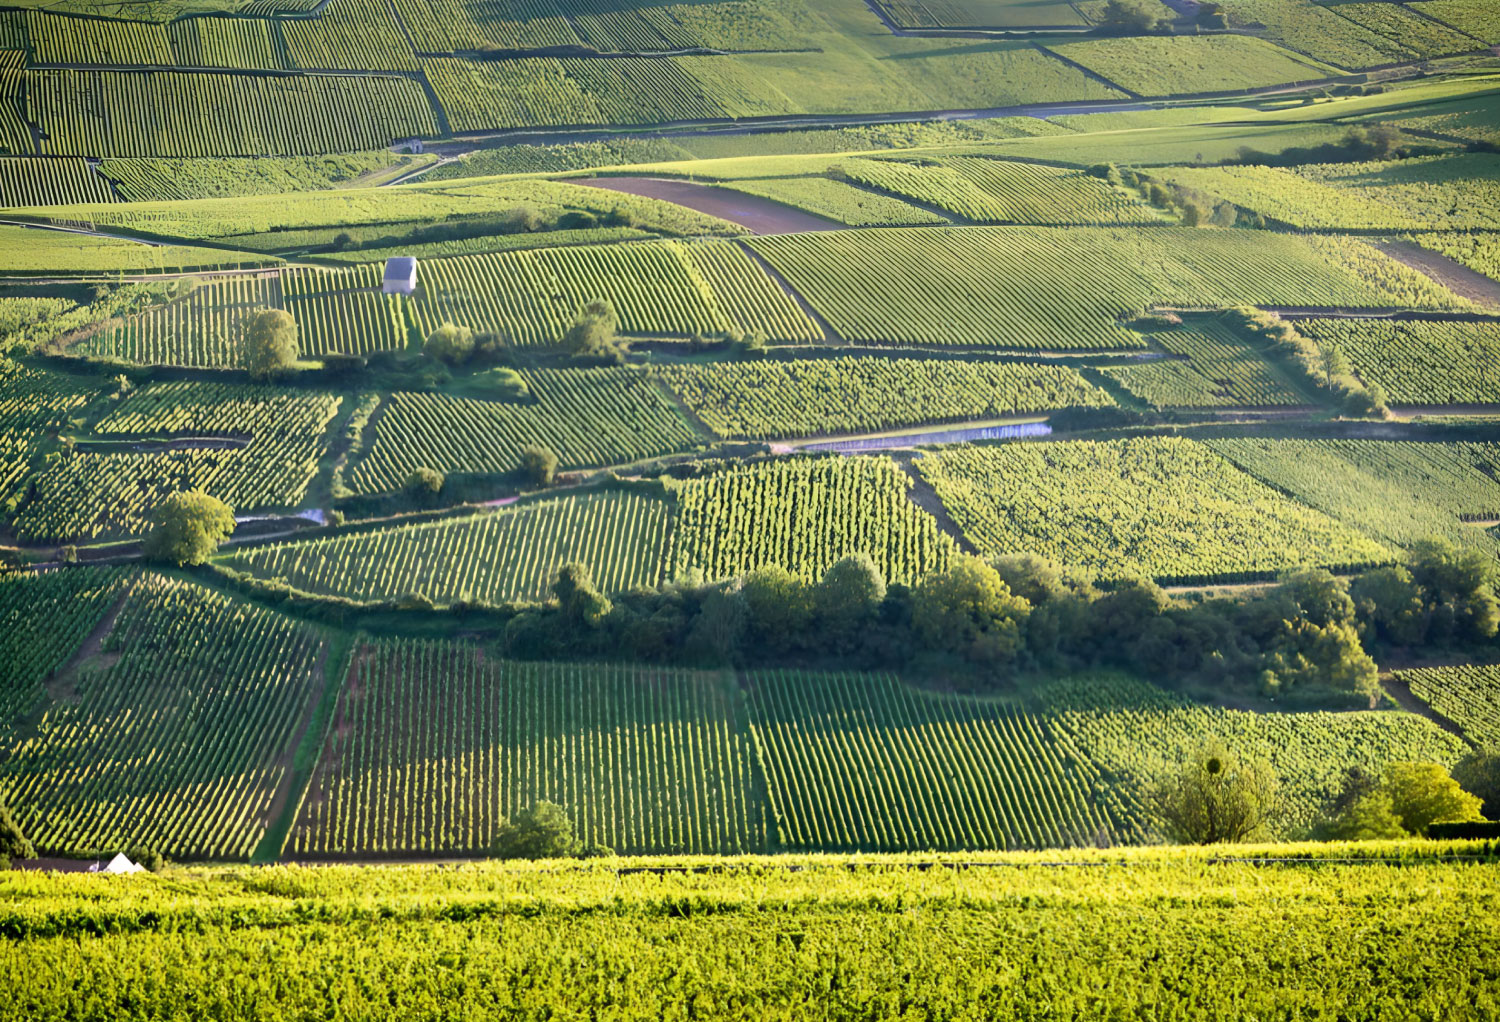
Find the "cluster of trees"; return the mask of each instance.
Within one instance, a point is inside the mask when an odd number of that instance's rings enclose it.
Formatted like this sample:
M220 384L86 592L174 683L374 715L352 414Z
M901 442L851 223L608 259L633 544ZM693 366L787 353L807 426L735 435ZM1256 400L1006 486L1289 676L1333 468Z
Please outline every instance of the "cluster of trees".
M1263 592L1186 602L1174 600L1149 580L1130 581L1105 591L1038 556L1016 555L989 561L966 556L911 585L889 584L867 555L846 556L815 583L772 565L727 583L705 584L692 578L610 597L598 591L584 565L569 565L560 572L548 604L516 609L504 630L508 654L525 659L607 656L682 663L818 662L825 660L868 668L915 666L986 679L1104 667L1128 670L1161 682L1234 687L1291 702L1369 704L1379 695L1376 665L1365 645L1444 646L1492 642L1500 622L1493 565L1481 552L1434 541L1417 545L1408 564L1366 572L1350 581L1319 569L1298 570Z
M1234 160L1224 162L1234 164L1268 166L1295 166L1312 163L1333 163L1374 161L1405 158L1431 151L1425 148L1415 148L1403 143L1401 131L1388 125L1377 124L1366 126L1351 126L1338 142L1332 142L1310 147L1294 147L1275 152L1260 151L1248 146L1240 147ZM1368 91L1375 92L1383 91L1377 88Z
M1326 392L1347 414L1363 416L1384 416L1388 411L1388 397L1379 383L1367 385L1356 376L1346 355L1334 344L1319 345L1299 333L1292 324L1271 313L1252 307L1237 307L1225 310L1223 317L1232 327L1260 341L1285 362L1310 385Z
M1425 836L1437 825L1484 822L1484 812L1500 810L1500 755L1480 750L1471 753L1455 766L1452 776L1442 764L1427 762L1396 762L1376 775L1357 767L1348 771L1340 790L1324 808L1324 818L1310 834L1316 840L1373 840ZM1151 802L1169 837L1181 843L1208 844L1268 839L1280 813L1279 780L1266 760L1239 756L1215 739L1187 757L1175 771L1162 778L1151 795Z
M605 300L592 300L582 308L562 340L562 347L576 359L623 365L629 353L629 342L618 334L619 320L613 305Z
M334 236L324 249L335 252L366 249L383 249L405 244L425 244L474 238L605 227L635 227L638 221L631 211L619 205L603 215L587 210L566 210L547 215L528 205L520 205L496 214L446 218L440 221L411 224L394 231L369 229L355 233L344 231Z
M1107 0L1093 32L1103 35L1136 35L1166 33L1171 32L1174 18L1172 11L1163 4L1152 0Z
M1150 205L1178 215L1183 226L1232 228L1240 224L1250 227L1263 227L1263 219L1257 214L1244 210L1227 201L1202 191L1159 179L1145 173L1128 169L1123 170L1112 163L1091 165L1086 172L1112 184L1136 189Z

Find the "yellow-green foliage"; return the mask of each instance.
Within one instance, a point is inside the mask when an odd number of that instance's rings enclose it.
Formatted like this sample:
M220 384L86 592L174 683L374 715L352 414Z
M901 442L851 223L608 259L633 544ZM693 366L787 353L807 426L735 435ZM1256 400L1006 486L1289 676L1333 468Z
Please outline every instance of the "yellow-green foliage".
M1244 473L1199 443L1169 437L1097 442L1091 441L951 447L918 459L917 466L967 536L985 554L1038 553L1109 579L1136 575L1180 580L1269 577L1284 569L1305 564L1341 567L1389 561L1391 551L1321 513L1297 504Z

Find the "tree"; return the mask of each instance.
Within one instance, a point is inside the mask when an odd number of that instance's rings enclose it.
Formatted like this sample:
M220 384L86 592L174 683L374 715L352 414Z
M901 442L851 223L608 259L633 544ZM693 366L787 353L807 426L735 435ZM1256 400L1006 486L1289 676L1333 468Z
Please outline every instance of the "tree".
M416 498L429 498L439 493L445 484L445 474L426 466L417 466L410 471L403 484L403 491L409 496Z
M1200 6L1196 19L1196 24L1203 28L1213 30L1226 30L1229 26L1227 16L1222 6L1216 3L1205 3Z
M252 378L262 380L277 377L293 367L298 359L298 330L296 322L287 311L276 309L262 309L248 314L241 322L241 352L243 363Z
M1415 645L1425 638L1426 623L1421 593L1408 570L1401 566L1387 566L1365 572L1351 584L1350 594L1355 604L1358 617L1366 627L1380 637L1399 645Z
M1453 779L1466 791L1480 799L1482 803L1481 810L1487 819L1500 819L1500 751L1486 748L1478 748L1471 751L1456 763L1451 772Z
M521 467L526 476L536 486L550 486L554 480L559 462L558 456L548 447L541 445L528 445L522 449Z
M203 564L212 556L222 541L234 531L235 523L232 509L222 501L200 491L181 491L169 495L153 512L151 530L143 544L147 558L174 563L179 566Z
M497 366L480 375L477 379L496 390L503 397L510 400L518 400L529 396L529 388L525 380L517 370L506 366Z
M1340 379L1349 375L1352 371L1350 361L1339 346L1332 344L1328 344L1322 347L1320 355L1323 374L1326 381L1331 384Z
M1266 761L1237 758L1216 740L1205 745L1185 760L1178 771L1159 782L1151 800L1171 836L1182 843L1205 844L1240 842L1265 836L1278 808L1278 781Z
M1427 633L1429 640L1461 639L1482 641L1494 638L1500 625L1500 604L1493 589L1494 567L1493 557L1477 547L1457 547L1443 539L1422 540L1412 546L1410 563L1412 578L1421 591L1428 620Z
M588 303L580 312L563 338L563 347L576 358L602 359L622 364L629 347L617 336L618 318L611 303L600 299Z
M886 580L868 554L860 553L846 556L830 567L814 591L815 608L822 621L834 632L848 633L870 619L886 594Z
M1462 789L1441 764L1426 762L1391 763L1385 771L1380 789L1390 797L1394 814L1399 818L1404 830L1423 836L1432 824L1483 821L1480 799Z
M582 842L576 837L573 824L563 807L543 799L501 825L493 844L493 851L497 857L509 859L543 859L577 857L584 849Z
M964 556L956 559L946 571L926 575L915 588L912 616L917 635L932 649L952 649L975 663L1002 664L1012 661L1020 650L1023 639L1021 627L1031 609L1028 603L1012 594L997 571L977 557Z
M475 350L475 339L472 331L467 327L445 322L430 333L424 342L423 351L429 358L451 365L458 365L468 360Z
M14 819L8 806L0 803L0 859L6 860L36 858L36 850Z
M1145 0L1108 0L1095 31L1100 34L1119 35L1142 34L1170 30L1173 19L1170 12L1163 5Z
M561 567L553 583L553 593L565 619L574 624L599 625L612 609L612 602L600 592L593 581L590 569L580 562L572 562Z
M1390 793L1383 789L1375 789L1360 796L1348 805L1321 834L1325 839L1351 841L1393 839L1409 836L1400 819L1396 814Z
M741 596L747 608L749 633L759 642L778 650L793 648L806 630L813 611L812 587L801 577L777 565L766 565L751 572L743 578Z

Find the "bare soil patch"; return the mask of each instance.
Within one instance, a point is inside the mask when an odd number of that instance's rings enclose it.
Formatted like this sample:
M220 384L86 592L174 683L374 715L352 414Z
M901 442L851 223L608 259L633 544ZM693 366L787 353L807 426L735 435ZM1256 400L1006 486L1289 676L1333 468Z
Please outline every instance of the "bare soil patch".
M1452 259L1416 245L1396 241L1376 242L1376 247L1403 264L1431 278L1460 296L1493 309L1500 309L1500 283L1485 276Z
M571 180L579 185L663 200L744 226L754 234L765 235L848 229L846 225L840 224L775 201L734 191L677 180L639 177L601 177Z

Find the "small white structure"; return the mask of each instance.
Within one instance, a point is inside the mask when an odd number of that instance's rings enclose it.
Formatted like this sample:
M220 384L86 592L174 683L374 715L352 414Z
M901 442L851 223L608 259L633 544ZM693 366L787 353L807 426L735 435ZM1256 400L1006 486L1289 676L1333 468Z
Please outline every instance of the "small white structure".
M411 294L415 291L417 277L417 260L413 257L392 257L386 261L383 280L382 292L386 294L398 293Z
M134 863L123 853L118 853L106 864L95 863L89 868L89 872L99 872L113 874L130 874L144 871L144 867Z

